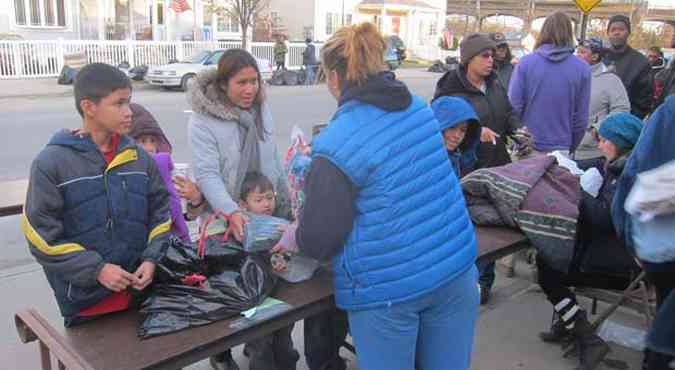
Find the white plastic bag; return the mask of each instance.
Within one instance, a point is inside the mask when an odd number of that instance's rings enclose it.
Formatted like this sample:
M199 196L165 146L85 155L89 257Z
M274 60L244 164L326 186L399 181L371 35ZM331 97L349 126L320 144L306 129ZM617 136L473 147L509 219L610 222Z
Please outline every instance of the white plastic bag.
M640 221L645 222L650 220L659 215L675 214L675 159L655 169L638 174L634 185L626 200L625 206L625 210L630 214L638 217Z
M580 179L580 184L582 189L591 195L595 198L597 197L601 188L603 184L604 180L598 169L593 167L588 170L584 172Z

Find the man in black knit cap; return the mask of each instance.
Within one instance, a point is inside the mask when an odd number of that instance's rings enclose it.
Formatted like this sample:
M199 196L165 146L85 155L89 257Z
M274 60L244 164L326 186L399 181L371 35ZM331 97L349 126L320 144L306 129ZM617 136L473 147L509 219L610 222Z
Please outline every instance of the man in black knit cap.
M631 113L642 119L649 113L652 107L653 91L653 84L650 75L651 67L647 58L639 52L635 50L628 45L628 39L631 33L631 24L629 18L623 15L615 15L610 18L607 30L608 37L612 47L610 52L605 56L605 64L614 66L616 74L620 77L628 94L631 105Z

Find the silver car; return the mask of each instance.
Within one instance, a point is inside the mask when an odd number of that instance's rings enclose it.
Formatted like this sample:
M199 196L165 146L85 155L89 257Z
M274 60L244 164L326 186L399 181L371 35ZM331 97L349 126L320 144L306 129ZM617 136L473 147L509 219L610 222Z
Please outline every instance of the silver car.
M204 69L217 68L218 61L226 50L224 49L219 49L215 50L204 50L199 52L191 57L186 61L155 67L150 67L144 79L148 84L162 87L171 88L178 87L185 91L188 83L191 78ZM270 61L265 59L256 58L259 70L264 81L272 77L273 69Z

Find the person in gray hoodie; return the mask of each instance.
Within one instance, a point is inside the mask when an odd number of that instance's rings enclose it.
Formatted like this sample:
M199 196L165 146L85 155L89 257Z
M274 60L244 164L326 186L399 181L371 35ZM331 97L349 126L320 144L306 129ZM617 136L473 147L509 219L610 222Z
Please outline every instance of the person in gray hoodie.
M602 40L594 37L581 42L577 50L577 54L580 59L588 63L591 67L591 95L588 126L581 142L575 153L575 159L582 164L590 164L602 158L603 154L598 148L598 143L592 130L598 130L600 124L608 115L618 112L630 112L631 107L628 95L619 77L613 73L613 69L605 65L602 61L607 51L603 46Z
M207 202L204 216L215 211L227 213L236 239L243 240L245 219L239 206L241 190L246 174L250 172L262 173L272 182L277 198L277 217L290 215L286 178L283 174L279 154L273 139L271 116L264 103L264 93L260 85L261 78L255 58L243 49L232 49L225 52L219 61L217 69L211 69L200 72L190 84L186 96L193 112L189 120L188 137L191 150L194 176ZM269 337L249 342L246 349L250 359L249 369L258 370L294 369L299 356L293 347L290 335L293 327L292 325L272 334L272 341ZM211 365L216 370L238 370L229 350L211 358Z

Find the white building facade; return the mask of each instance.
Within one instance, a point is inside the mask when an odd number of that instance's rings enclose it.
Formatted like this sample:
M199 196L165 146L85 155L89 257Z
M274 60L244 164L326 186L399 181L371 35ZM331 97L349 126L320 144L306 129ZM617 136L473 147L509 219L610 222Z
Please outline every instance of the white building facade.
M437 54L438 46L445 20L447 5L446 0L336 0L332 1L320 0L271 0L269 9L270 17L284 29L289 40L297 41L309 38L319 42L323 42L342 26L354 23L367 21L376 24L384 35L398 35L404 42L413 55L429 59L435 59Z
M172 0L0 0L0 34L11 34L27 40L63 39L70 40L145 40L164 41L187 40L241 40L240 29L237 22L228 17L211 14L204 6L203 0L185 0L190 8L180 13L171 8Z

